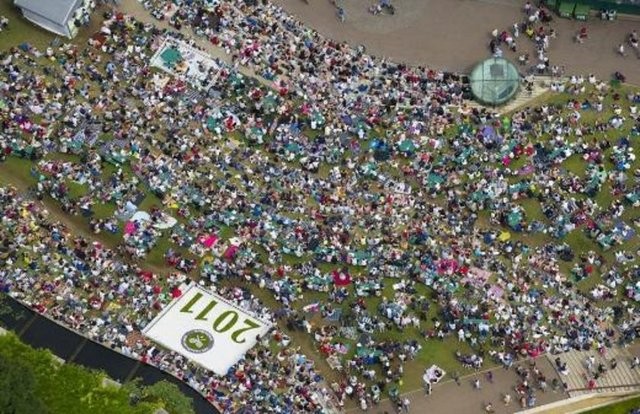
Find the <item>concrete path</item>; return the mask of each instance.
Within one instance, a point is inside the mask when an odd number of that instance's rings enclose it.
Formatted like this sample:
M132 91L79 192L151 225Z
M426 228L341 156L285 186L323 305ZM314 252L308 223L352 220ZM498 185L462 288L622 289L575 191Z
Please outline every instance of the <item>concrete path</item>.
M486 371L476 375L471 375L460 379L460 386L451 380L434 386L432 394L428 396L421 390L405 394L410 400L410 413L448 414L454 413L475 414L485 413L484 406L491 401L497 414L511 414L522 410L516 397L514 387L518 384L519 380L514 368L507 370L499 368L492 369L493 375L493 384L487 381L485 375ZM550 386L548 392L537 392L537 405L548 404L568 397L566 393L550 391ZM536 366L546 375L548 385L557 375L551 364L545 357L536 358ZM375 414L392 413L396 410L388 401L384 401L379 406L370 408L368 413ZM505 392L512 396L512 401L510 405L506 406L502 403ZM480 378L482 388L478 390L474 389L473 382L476 378ZM361 413L360 408L348 410L347 413ZM519 363L527 366L526 362Z
M572 351L559 356L560 360L567 365L569 372L568 376L562 376L562 380L568 385L568 390L571 397L594 392L583 390L587 385L587 380L588 372L586 364L587 359L591 356L595 357L595 368L601 363L607 368L606 374L602 375L596 382L597 389L595 392L628 391L640 391L640 368L630 369L630 362L632 355L630 350L622 348L611 348L603 357L596 352L586 351ZM611 369L611 362L614 357L617 363L616 369ZM555 356L549 355L548 358L551 364L554 364Z
M273 0L313 28L332 38L348 42L353 45L364 44L370 53L417 65L425 65L446 70L468 72L476 62L489 56L488 45L492 29L506 30L523 19L522 7L525 1L513 0L391 0L396 8L396 15L383 14L375 16L368 12L368 8L378 0L336 0L346 10L347 18L343 24L337 20L334 7L329 0L309 0L309 5L301 0ZM626 59L616 54L616 48L634 28L640 32L640 22L625 20L606 22L593 18L586 23L555 17L551 25L559 35L550 43L550 64L566 65L567 73L584 74L593 73L601 78L609 79L612 73L618 70L626 75L629 82L640 84L640 60L630 55ZM506 52L504 56L513 61L523 52L533 50L533 43L521 35L517 42L519 49L517 54ZM590 38L582 45L574 43L574 35L584 25L588 27Z

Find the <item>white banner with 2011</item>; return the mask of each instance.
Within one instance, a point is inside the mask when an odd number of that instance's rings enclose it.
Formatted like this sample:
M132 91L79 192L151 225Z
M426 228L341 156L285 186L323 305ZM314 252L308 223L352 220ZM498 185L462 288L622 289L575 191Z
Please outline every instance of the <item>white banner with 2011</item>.
M163 346L183 355L217 374L225 375L230 367L243 357L246 352L256 344L258 336L264 336L272 325L256 317L219 296L193 284L178 298L173 301L150 323L143 329L143 334Z

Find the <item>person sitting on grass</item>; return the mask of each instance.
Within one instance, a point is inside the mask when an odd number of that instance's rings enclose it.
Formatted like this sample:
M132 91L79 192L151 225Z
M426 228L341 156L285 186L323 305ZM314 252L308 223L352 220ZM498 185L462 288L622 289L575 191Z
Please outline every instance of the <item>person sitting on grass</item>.
M9 19L4 16L0 16L0 33L7 28L9 23Z

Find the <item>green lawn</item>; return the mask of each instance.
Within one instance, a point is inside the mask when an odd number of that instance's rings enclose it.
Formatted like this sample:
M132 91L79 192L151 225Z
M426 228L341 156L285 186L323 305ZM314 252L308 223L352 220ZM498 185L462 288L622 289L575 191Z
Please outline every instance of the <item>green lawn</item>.
M584 177L587 164L585 162L579 155L572 155L563 163L564 167L569 171L579 176L580 177Z
M5 50L13 46L16 46L24 42L28 42L33 45L39 48L45 48L56 36L35 25L21 16L20 11L13 4L13 0L0 0L0 14L8 18L9 22L8 28L0 33L0 50Z
M85 184L80 184L76 182L68 180L67 184L69 189L69 197L72 199L76 199L80 198L84 196L88 193L88 186Z
M634 409L640 409L640 396L634 398L603 407L598 408L584 412L583 414L628 414Z

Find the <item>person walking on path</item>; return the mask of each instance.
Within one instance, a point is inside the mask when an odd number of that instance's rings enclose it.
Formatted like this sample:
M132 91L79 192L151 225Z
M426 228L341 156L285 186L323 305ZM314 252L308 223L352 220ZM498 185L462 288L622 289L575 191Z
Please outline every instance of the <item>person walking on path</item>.
M618 50L617 48L618 54L619 54L623 57L625 57L627 56L625 52L625 48L623 43L620 43L618 46Z
M588 35L586 27L582 27L577 34L576 39L577 42L581 44L588 38Z
M486 374L486 378L488 382L492 384L493 382L493 373L492 371L488 371Z
M410 407L410 402L409 398L405 397L402 401L402 407L405 413L409 413Z
M425 390L427 395L431 395L432 393L432 384L430 380L429 380L425 382Z
M457 385L460 386L461 386L460 376L459 375L457 371L452 374L452 377Z
M503 404L504 402L505 406L509 406L511 402L512 398L510 394L509 393L505 393L503 399Z

